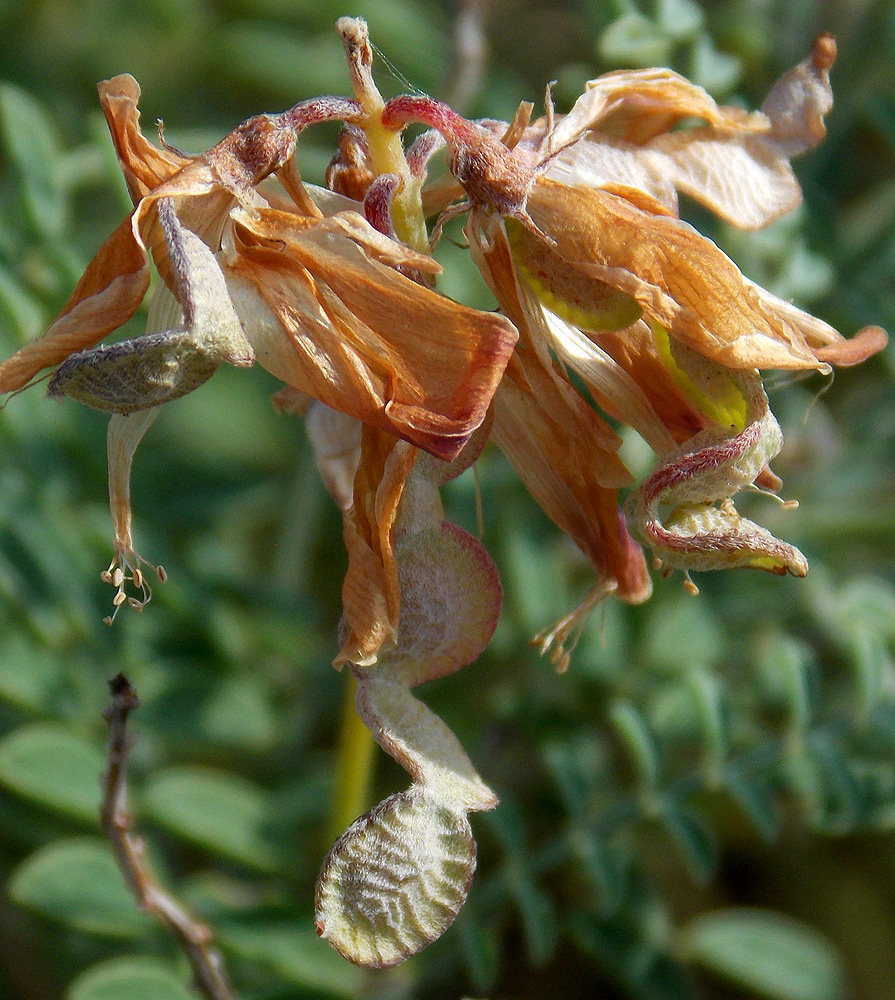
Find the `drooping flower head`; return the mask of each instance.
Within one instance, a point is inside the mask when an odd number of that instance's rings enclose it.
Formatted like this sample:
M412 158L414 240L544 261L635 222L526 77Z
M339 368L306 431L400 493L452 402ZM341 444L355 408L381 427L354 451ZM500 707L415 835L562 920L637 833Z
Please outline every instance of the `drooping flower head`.
M448 212L469 211L466 231L473 256L521 339L495 401L495 437L551 517L577 539L600 578L582 612L609 591L634 602L649 596L649 586L635 542L605 513L624 479L612 434L604 423L589 434L590 470L567 442L572 392L562 367L578 372L602 412L635 428L659 455L659 466L627 499L630 530L669 568L700 570L743 566L803 576L808 564L800 552L738 514L730 498L752 482L773 489L780 483L767 467L783 442L758 376L761 369L829 371L830 364L856 364L885 346L885 333L869 326L847 341L835 329L750 282L719 248L678 217L677 191L683 191L740 228L759 228L797 205L802 196L788 159L822 140L824 116L833 106L828 74L836 55L832 36L820 35L807 59L778 81L759 113L719 107L706 92L668 70L619 71L592 81L568 115L528 124L528 107L505 130L464 120L447 107L424 97L404 96L389 102L383 119L398 130L408 121L422 121L440 132L448 144L447 163L465 200ZM576 612L541 637L563 663L562 642L581 617ZM575 527L584 519L590 538Z
M855 364L882 348L886 334L870 326L848 341L829 326L751 283L721 250L678 217L677 194L683 191L742 229L759 228L796 205L801 195L788 159L823 138L835 44L821 35L808 58L778 83L759 113L719 107L704 91L666 69L609 74L592 82L568 115L532 122L525 104L511 124L470 122L429 97L403 96L384 103L371 77L372 52L362 20L339 20L354 96L311 98L278 115L257 115L198 157L146 141L139 128L137 83L127 75L100 84L100 97L135 209L96 254L64 309L45 335L0 365L0 393L18 391L45 368L56 366L48 390L111 413L108 446L116 557L103 576L116 587L115 606L143 607L150 594L131 536L130 472L134 451L161 406L203 385L221 364L264 366L285 384L274 398L279 411L302 414L324 480L342 511L347 559L338 668L347 665L357 681L357 710L381 746L407 769L413 782L349 826L324 863L317 889L317 930L345 956L365 966L392 966L442 934L465 900L476 863L468 813L497 804L450 729L415 697L413 688L472 663L490 641L503 600L498 574L481 541L444 520L438 488L474 463L489 439L502 448L535 499L590 560L598 579L580 606L537 638L561 668L568 664L568 644L596 603L611 593L634 604L648 598L652 586L641 542L668 567L689 570L747 567L803 576L808 566L801 552L738 514L732 497L752 483L773 491L780 484L768 466L783 442L758 373L767 368L828 371L831 364ZM440 268L429 251L448 215L464 212L471 255L497 299L501 313L472 309L439 295L434 286ZM331 119L345 123L324 190L303 184L295 157L304 128ZM625 466L613 422L635 428L658 455L657 467L639 485ZM160 275L144 337L95 346L132 317L150 288L150 260ZM446 142L448 178L428 178L429 158ZM404 152L400 133L409 121L433 127ZM592 398L583 397L568 375L576 372Z

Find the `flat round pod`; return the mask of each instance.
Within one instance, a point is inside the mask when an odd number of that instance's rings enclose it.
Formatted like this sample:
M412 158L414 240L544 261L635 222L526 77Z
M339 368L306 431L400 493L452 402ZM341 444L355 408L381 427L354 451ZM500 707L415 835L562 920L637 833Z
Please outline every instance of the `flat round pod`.
M358 820L338 839L321 869L316 888L316 932L346 958L359 966L379 968L392 966L412 956L436 940L450 926L465 901L475 869L475 842L465 813L449 807L418 785L392 795Z

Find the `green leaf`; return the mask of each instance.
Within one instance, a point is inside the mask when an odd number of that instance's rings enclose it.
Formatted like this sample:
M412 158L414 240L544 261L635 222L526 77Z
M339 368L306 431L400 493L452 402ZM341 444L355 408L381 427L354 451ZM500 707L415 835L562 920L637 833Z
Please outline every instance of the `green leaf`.
M243 959L267 967L284 980L295 985L320 990L337 997L357 997L361 991L362 971L350 964L317 937L308 918L307 924L277 923L244 925L218 926L218 940L222 947Z
M640 784L648 788L653 788L658 784L661 770L661 763L658 749L646 723L637 709L629 701L618 699L609 707L608 714L618 736L622 741L637 771Z
M158 959L139 957L123 957L98 964L85 971L70 985L65 1000L151 1000L195 1000L196 995L184 985L183 976L176 973L170 964Z
M808 671L813 659L813 652L806 644L786 635L774 635L760 652L757 661L761 696L766 708L784 713L790 726L797 731L805 730L810 722L812 711L812 699Z
M869 717L885 692L884 686L892 675L893 663L886 640L877 632L866 630L856 631L849 643L851 658L855 668L858 704L862 718Z
M625 863L619 850L599 839L597 833L576 830L571 834L572 848L583 875L591 880L597 893L596 904L601 914L612 914L623 904L626 885Z
M831 833L845 833L854 830L862 818L863 804L860 786L852 771L846 749L830 734L822 729L809 734L805 755L816 774L816 795L811 820L815 828Z
M266 793L259 787L240 777L199 767L179 767L163 771L154 776L145 790L145 813L174 833L190 840L211 851L224 855L249 867L265 871L277 870L278 864L277 854L264 832L271 815Z
M268 696L262 678L255 675L222 679L209 694L200 714L200 726L217 745L225 745L253 751L269 748L276 737L276 721L268 701Z
M135 901L128 891L113 859L108 845L100 839L78 838L55 841L31 855L15 870L9 883L9 895L16 902L84 932L111 937L141 937L152 925L151 919L139 912Z
M815 930L792 919L771 911L736 909L727 909L704 915L693 922L683 931L685 953L693 960L724 977L775 1000L839 1000L844 994L843 969L831 945Z
M7 153L17 170L21 187L23 208L36 233L48 240L59 239L66 228L67 204L60 174L56 167L59 154L59 143L53 123L43 106L26 92L10 84L1 84L0 89L0 135Z
M724 772L724 787L740 807L765 842L770 843L777 838L779 827L779 820L773 790L767 781L740 773L732 764Z
M30 642L20 635L9 635L4 638L3 654L0 658L0 697L15 707L42 714L48 714L54 703L56 694L62 680L64 669L58 658L48 649ZM4 590L0 584L0 593Z
M10 331L10 346L25 343L35 338L42 330L45 323L45 314L39 303L6 269L0 268L0 329L4 329L4 343L7 335L6 330Z
M79 820L97 824L100 799L99 777L104 767L104 758L98 749L57 725L40 723L19 728L0 741L0 782L14 792Z
M500 932L494 921L480 920L475 910L475 898L470 898L455 924L454 929L471 983L479 996L490 992L497 978L501 964Z
M644 653L655 666L670 673L678 673L696 667L708 668L723 655L725 641L718 624L706 603L695 601L687 595L670 598L665 604L657 607L645 644Z
M675 804L664 808L660 819L667 832L678 848L693 878L701 884L706 884L716 871L718 860L718 846L712 831L700 817Z
M528 954L531 964L536 968L542 968L547 964L557 947L559 936L559 925L555 908L550 897L531 881L524 879L513 879L512 888L518 904L523 926Z
M694 35L702 28L705 16L701 7L692 0L658 0L657 7L657 20L662 30L677 41L688 39Z
M643 66L662 65L667 63L671 53L673 42L659 27L641 14L634 12L623 16L611 24L601 36L598 47L599 56L609 63L615 65Z
M743 71L743 65L739 58L716 48L708 35L702 34L695 40L691 57L690 75L694 82L703 87L715 96L719 98L730 92L739 81Z

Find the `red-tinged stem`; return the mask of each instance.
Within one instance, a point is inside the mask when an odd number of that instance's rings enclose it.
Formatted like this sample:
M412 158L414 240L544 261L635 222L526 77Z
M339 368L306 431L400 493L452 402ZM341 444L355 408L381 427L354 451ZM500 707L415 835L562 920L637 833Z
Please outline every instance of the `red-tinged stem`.
M343 121L356 124L363 120L363 110L358 102L350 98L330 96L313 98L300 102L276 117L279 126L293 130L297 134L311 125L328 121Z
M414 122L425 124L437 130L452 144L473 143L481 130L477 125L461 116L446 104L424 95L400 95L387 102L382 113L382 123L384 127L397 131Z
M534 172L495 136L480 125L462 117L445 104L425 96L401 95L386 103L381 119L384 127L398 131L408 123L417 122L427 125L441 133L448 142L447 168L462 185L472 204L492 206L503 216L512 216L530 224L525 208L526 197L534 179Z

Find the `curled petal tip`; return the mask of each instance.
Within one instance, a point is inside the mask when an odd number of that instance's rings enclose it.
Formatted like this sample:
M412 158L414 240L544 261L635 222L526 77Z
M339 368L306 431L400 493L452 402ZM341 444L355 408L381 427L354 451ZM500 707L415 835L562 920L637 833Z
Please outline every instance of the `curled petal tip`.
M818 72L828 72L832 67L836 59L837 49L835 38L831 33L825 32L817 35L812 47L811 58L813 65Z
M885 330L878 326L868 326L858 331L855 335L848 339L838 340L822 347L815 348L814 351L818 360L834 364L840 367L846 367L858 364L883 350L888 342L888 336Z

